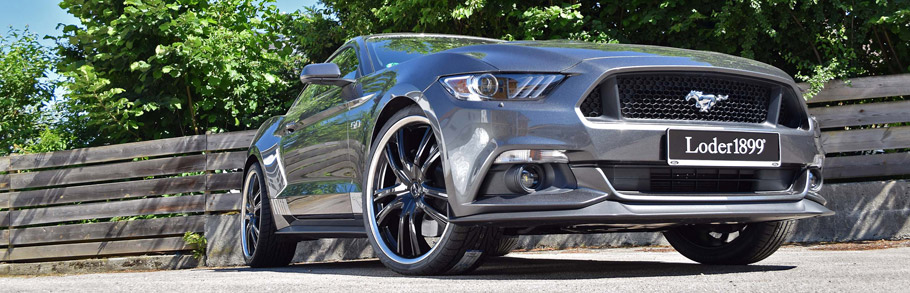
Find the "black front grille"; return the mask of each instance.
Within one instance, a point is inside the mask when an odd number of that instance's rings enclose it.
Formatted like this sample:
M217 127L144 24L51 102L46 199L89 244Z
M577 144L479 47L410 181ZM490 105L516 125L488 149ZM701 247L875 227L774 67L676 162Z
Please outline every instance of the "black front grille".
M720 168L702 167L637 166L604 166L602 168L615 189L622 191L630 191L652 193L725 193L771 191L779 191L788 189L795 179L798 169L792 168L770 169Z
M732 76L715 74L659 73L639 73L616 76L616 81L619 98L621 115L628 119L647 119L684 120L761 123L767 120L769 104L771 97L772 85ZM706 95L724 95L729 97L725 100L716 102L707 112L701 112L695 105L695 100L686 100L686 96L692 91L699 91Z
M597 117L603 115L603 107L602 100L601 87L597 87L589 95L581 104L579 108L580 108L582 114L586 117Z

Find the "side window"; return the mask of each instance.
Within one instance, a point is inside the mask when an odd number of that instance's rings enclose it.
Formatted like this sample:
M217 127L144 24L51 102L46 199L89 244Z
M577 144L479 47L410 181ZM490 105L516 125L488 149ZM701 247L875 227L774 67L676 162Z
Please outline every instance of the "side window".
M311 84L306 87L292 106L286 116L295 119L303 119L317 113L325 110L339 103L338 99L329 98L325 98L325 96L331 96L335 91L340 91L340 87L328 85L321 85Z
M359 63L357 57L355 50L352 48L346 48L328 62L334 63L338 66L343 77L347 79L352 79L356 78L357 71Z

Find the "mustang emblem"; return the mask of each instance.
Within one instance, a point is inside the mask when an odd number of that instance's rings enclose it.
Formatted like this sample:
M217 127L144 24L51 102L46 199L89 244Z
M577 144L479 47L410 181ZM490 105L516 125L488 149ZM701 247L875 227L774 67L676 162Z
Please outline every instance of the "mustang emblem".
M696 102L694 106L700 110L700 112L708 112L717 102L725 100L728 98L728 95L706 95L702 92L693 90L686 96L685 100L688 101L694 99Z

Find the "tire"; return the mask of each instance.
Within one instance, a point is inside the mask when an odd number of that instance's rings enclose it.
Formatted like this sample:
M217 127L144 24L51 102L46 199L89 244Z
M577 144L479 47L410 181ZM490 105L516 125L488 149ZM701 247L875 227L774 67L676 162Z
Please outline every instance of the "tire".
M442 167L444 163L441 149L435 138L435 132L421 109L413 105L401 110L392 116L379 132L372 145L364 176L363 208L365 225L369 241L380 260L386 267L400 274L417 275L461 274L474 270L482 263L483 249L490 238L489 227L463 226L447 222L451 211L445 188L445 178Z
M501 230L495 230L495 232L491 233L493 235L488 247L484 249L485 255L491 257L498 257L505 256L518 247L519 236L515 235L506 235L502 234Z
M296 242L283 241L276 233L276 228L267 191L261 167L258 163L253 163L249 167L243 183L240 234L241 232L241 249L246 265L255 268L287 266L293 258L296 248Z
M742 265L751 264L763 260L778 250L785 240L789 238L795 226L795 219L786 221L768 222L734 225L695 225L678 227L664 233L665 238L674 248L684 256L694 261L704 264L731 265ZM729 239L732 235L737 235L733 240Z

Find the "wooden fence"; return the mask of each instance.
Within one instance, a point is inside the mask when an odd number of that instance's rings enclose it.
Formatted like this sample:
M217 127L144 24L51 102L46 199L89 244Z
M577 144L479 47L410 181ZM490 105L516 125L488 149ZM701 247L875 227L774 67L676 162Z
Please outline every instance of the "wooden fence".
M49 153L0 157L0 261L15 262L161 253L170 254L191 249L180 237L186 232L203 232L206 214L238 211L240 202L239 187L245 152L255 132L246 131L225 134L203 135ZM887 124L910 122L910 100L855 104L853 100L901 96L910 96L910 75L854 78L850 87L839 81L830 82L817 97L809 101L810 111L827 131L823 132L823 143L827 154L838 154L827 158L824 172L827 179L858 180L910 174L910 152L886 153L882 150L910 149L910 126L883 127ZM148 215L172 215L164 218L123 220L127 218ZM842 156L858 152L864 155Z
M910 122L910 99L893 98L889 101L875 100L858 104L855 100L910 96L910 74L888 76L855 78L848 83L841 81L830 81L821 93L808 101L810 114L816 117L824 131L822 135L824 149L827 154L837 154L826 159L824 170L825 179L848 179L896 176L910 174L910 153L906 152L910 145L910 126L887 126L891 124ZM855 151L864 153L856 156Z
M226 134L201 135L41 154L19 155L0 158L0 180L0 260L13 262L55 259L71 259L107 256L181 252L192 249L181 237L186 232L204 232L205 214L238 211L240 203L239 187L242 174L238 172L245 160L245 152L255 132L246 131ZM165 215L153 218L148 215Z

